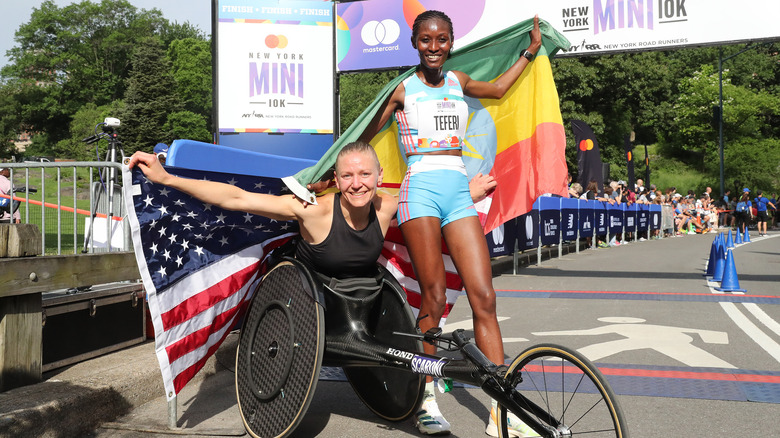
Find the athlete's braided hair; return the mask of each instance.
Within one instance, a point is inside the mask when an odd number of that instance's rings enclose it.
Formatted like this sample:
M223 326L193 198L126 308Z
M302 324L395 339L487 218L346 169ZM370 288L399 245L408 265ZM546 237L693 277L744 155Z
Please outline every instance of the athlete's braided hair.
M453 42L454 40L454 34L453 25L451 19L443 12L435 10L427 10L418 15L415 19L412 30L412 44L416 47L415 41L420 29L421 25L425 22L432 19L440 19L444 21L449 25L450 31L450 37Z

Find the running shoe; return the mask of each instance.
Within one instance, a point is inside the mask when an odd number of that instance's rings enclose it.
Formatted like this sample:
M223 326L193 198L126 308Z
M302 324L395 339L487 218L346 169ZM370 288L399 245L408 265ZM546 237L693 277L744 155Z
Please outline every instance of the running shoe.
M607 248L610 246L607 243L602 241L603 242L599 242L598 245L599 248Z
M450 434L451 428L450 424L442 415L439 409L436 401L434 397L427 397L424 401L420 409L416 414L416 425L420 433L428 435L446 435Z
M509 437L538 437L540 436L511 412L507 412L507 426ZM486 434L493 437L498 437L497 416L497 410L494 406L491 410L489 422L486 428Z

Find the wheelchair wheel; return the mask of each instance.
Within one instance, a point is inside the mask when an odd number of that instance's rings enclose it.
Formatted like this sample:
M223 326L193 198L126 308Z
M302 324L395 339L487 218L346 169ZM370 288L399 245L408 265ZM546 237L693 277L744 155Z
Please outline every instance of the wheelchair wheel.
M239 410L247 432L254 437L284 437L292 433L304 416L314 395L321 367L324 348L324 314L320 305L315 301L311 282L294 263L284 261L268 272L256 290L245 319L236 356L236 388Z
M611 388L599 370L587 359L577 352L558 345L543 344L531 347L517 356L508 369L506 378L516 383L515 389L530 401L535 407L527 409L531 416L557 430L561 436L605 437L628 438L628 431L622 411ZM498 431L500 437L510 437L507 428L507 408L499 404L498 417Z
M358 396L369 409L381 418L391 421L399 421L407 418L416 412L422 402L425 382L425 376L413 373L407 370L378 366L344 366L344 373ZM406 301L404 291L389 272L385 271L385 284L377 304L372 311L367 326L376 341L408 352L422 352L422 343L417 339L392 334L395 332L416 333L414 316Z

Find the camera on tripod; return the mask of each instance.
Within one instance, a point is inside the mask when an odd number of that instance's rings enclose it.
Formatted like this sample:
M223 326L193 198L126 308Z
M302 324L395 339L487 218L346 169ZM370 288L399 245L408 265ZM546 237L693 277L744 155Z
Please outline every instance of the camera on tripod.
M118 137L115 131L121 124L120 119L111 117L106 117L103 122L95 126L95 134L81 140L87 144L91 144L103 138L109 137L109 139ZM97 130L98 126L100 126L103 132L98 134Z
M119 127L121 123L119 118L106 117L104 120L102 129L105 131L114 130L114 129Z

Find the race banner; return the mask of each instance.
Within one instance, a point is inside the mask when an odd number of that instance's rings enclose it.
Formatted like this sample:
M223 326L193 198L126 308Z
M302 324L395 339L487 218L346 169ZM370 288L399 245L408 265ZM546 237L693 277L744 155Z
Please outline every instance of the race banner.
M348 71L409 66L417 64L417 54L410 42L412 23L417 14L429 8L443 11L452 18L456 49L537 14L565 35L572 42L560 57L653 50L666 50L676 48L780 39L780 30L775 21L780 14L780 2L773 0L753 0L745 2L734 2L730 0L549 0L542 2L510 0L367 0L338 3L337 8L337 54L339 71Z

